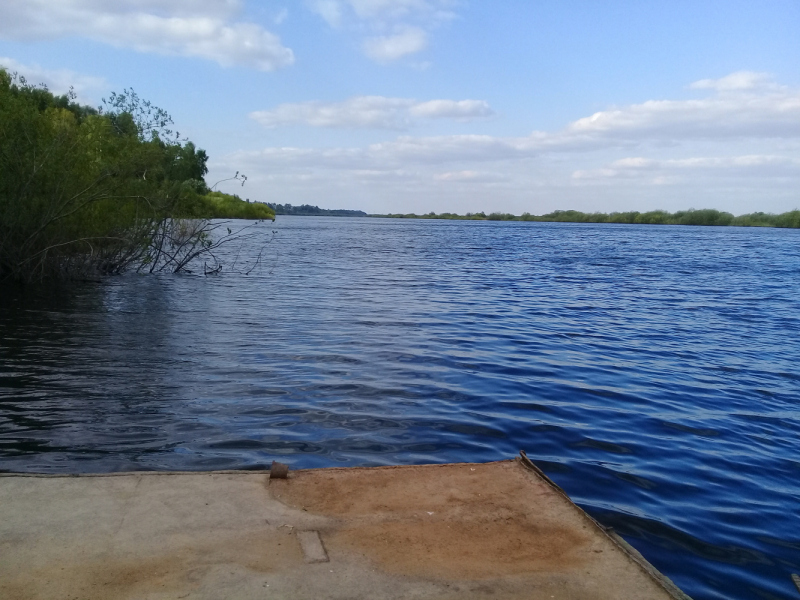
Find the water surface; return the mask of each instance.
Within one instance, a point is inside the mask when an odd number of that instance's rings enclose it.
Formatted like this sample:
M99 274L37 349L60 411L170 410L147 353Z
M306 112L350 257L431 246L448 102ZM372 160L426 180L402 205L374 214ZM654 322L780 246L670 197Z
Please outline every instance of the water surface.
M0 471L60 473L134 470L264 468L275 458L296 467L484 461L511 458L522 448L586 510L618 531L693 598L798 598L788 574L800 571L800 409L800 232L794 230L575 224L279 217L278 223L254 226L258 237L224 252L221 276L121 276L96 285L0 289Z

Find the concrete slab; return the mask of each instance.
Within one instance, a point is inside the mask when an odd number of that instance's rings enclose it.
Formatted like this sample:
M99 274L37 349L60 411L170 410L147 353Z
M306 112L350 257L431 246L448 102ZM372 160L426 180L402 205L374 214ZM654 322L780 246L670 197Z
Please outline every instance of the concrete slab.
M641 558L618 543L542 476L519 460L490 463L290 471L288 479L271 479L265 472L139 473L73 477L0 475L0 598L9 600L74 599L326 599L487 598L498 599L593 600L610 599L665 600L685 597Z

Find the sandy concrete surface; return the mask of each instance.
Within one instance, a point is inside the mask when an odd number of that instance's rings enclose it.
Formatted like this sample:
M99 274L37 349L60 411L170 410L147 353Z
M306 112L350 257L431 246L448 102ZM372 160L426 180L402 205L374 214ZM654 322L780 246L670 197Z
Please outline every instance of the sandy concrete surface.
M626 551L546 480L517 460L491 463L291 471L288 480L270 479L268 472L180 473L140 473L71 477L0 475L0 598L7 600L60 599L364 599L608 599L665 600L683 596L660 583L641 558Z

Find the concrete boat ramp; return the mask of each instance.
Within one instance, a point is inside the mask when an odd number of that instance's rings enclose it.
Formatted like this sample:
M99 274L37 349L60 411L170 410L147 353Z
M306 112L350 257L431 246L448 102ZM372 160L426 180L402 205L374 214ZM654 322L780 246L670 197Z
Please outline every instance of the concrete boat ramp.
M133 473L86 476L0 475L0 598L7 600L60 599L208 599L499 599L590 600L611 599L664 600L686 597L622 540L593 521L523 456L514 460L482 464L456 464L367 468L338 468L291 471L286 479L270 478L270 472Z

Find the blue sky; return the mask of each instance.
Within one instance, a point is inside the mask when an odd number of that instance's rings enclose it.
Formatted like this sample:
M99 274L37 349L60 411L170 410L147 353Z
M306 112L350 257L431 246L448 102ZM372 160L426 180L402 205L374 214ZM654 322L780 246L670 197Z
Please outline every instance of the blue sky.
M427 0L182 0L21 0L0 4L0 64L60 93L73 84L82 101L95 105L111 91L129 87L171 113L178 129L211 155L209 183L244 171L248 184L224 183L220 188L255 200L382 212L542 212L572 208L587 211L716 208L739 213L757 211L780 212L800 207L800 4L797 0L636 2Z

